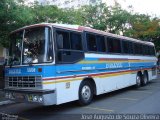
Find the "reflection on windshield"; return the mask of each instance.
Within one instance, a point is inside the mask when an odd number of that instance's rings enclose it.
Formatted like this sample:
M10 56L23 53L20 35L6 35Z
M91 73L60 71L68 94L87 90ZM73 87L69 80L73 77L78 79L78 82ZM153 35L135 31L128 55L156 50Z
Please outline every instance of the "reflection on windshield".
M25 38L24 36L23 51L24 49L23 54L23 62L24 64L29 63L39 63L46 62L44 58L45 58L44 56L46 55L44 54L45 48L45 30L44 28L40 28L38 29L34 29L26 31Z
M39 63L52 62L53 58L53 49L52 42L50 38L50 28L46 27L35 27L37 28L26 29L24 33L24 39L23 36L23 31L17 32L11 35L11 42L10 51L10 55L12 59L11 61L12 65L20 65L21 63L24 64L35 64Z
M13 35L11 35L11 41L12 39L10 46L10 51L9 52L11 57L10 62L10 64L15 65L20 65L21 57L22 46L23 32L21 31L19 32L18 32Z

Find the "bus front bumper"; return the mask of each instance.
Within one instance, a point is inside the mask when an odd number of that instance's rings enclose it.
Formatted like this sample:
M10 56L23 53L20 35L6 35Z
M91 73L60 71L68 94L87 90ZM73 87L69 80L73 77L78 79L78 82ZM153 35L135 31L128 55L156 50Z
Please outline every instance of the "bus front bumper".
M43 90L27 89L20 89L10 88L6 88L4 89L5 93L5 98L10 100L18 102L22 102L37 103L43 105L52 105L56 104L56 95L55 90Z

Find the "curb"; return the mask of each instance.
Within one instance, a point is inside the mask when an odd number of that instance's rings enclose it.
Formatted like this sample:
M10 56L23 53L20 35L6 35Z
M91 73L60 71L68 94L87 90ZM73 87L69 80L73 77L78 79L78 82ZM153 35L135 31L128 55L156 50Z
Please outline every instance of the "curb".
M0 106L3 105L15 103L14 101L6 100L1 102L0 101Z

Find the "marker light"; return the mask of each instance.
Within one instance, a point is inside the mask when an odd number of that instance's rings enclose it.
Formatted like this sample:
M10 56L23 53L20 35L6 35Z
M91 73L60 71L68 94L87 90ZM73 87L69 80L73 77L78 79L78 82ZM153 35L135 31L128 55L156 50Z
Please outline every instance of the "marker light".
M38 72L42 72L42 68L38 68Z

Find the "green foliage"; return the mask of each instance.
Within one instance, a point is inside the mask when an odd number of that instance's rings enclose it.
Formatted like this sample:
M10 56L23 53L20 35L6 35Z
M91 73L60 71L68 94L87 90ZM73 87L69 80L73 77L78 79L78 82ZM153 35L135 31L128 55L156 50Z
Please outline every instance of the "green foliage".
M83 25L86 26L92 27L96 29L102 30L106 30L107 26L108 18L108 14L110 14L109 7L108 7L104 4L99 4L101 5L90 6L92 5L88 6L84 6L79 9L79 12L80 10L83 17Z
M124 11L118 3L116 3L115 6L108 6L105 4L101 4L93 6L84 6L78 9L63 9L56 7L58 6L50 5L40 5L36 2L27 6L25 5L23 0L1 0L0 5L0 44L7 47L8 45L8 38L9 34L11 31L26 25L34 24L44 22L60 23L75 24L92 27L93 28L113 33L135 38L138 39L155 42L156 48L156 49L160 49L160 19L158 18L153 18L147 15L143 14L135 14L132 10L129 12L125 10Z
M18 3L17 3L12 0L2 0L0 4L0 24L1 22L0 27L0 44L1 44L6 47L8 46L8 38L9 34L11 31L28 24L32 23L31 21L33 20L33 16L30 12L30 10L28 6L27 8L24 4L23 6L23 1L22 1Z

